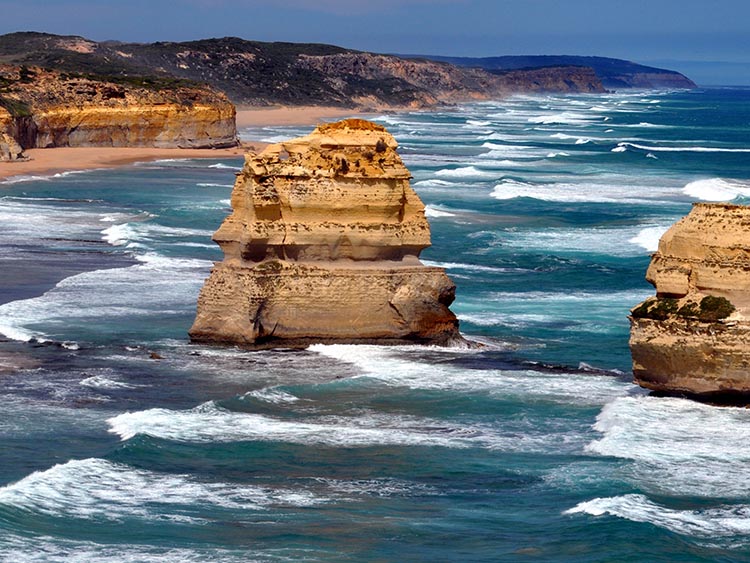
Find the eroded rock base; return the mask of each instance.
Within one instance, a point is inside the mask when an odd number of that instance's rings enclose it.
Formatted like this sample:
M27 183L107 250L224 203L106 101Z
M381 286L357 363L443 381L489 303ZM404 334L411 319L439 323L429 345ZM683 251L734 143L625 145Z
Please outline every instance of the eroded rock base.
M330 267L281 261L268 261L251 268L221 263L215 266L200 295L196 320L189 333L193 341L232 343L246 347L303 346L313 343L375 343L380 344L413 343L444 345L463 342L458 332L458 321L448 307L454 299L455 287L442 269L422 266L358 267Z

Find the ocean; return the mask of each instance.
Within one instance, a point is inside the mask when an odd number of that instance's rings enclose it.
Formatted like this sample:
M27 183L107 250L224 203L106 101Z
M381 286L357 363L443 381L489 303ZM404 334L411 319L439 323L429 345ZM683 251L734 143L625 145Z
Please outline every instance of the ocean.
M449 562L681 562L750 561L750 411L653 396L631 383L627 311L654 291L643 277L660 235L696 201L750 202L750 89L714 89L687 91L637 91L592 95L520 96L441 110L376 116L395 136L431 223L433 245L421 255L425 264L443 266L459 288L453 308L466 336L485 345L479 349L315 345L306 350L256 351L188 344L198 290L221 251L209 238L229 211L231 186L242 160L167 160L102 170L0 181L0 352L22 368L0 371L0 560L12 562ZM308 132L310 128L270 127L242 130L245 140L280 140Z

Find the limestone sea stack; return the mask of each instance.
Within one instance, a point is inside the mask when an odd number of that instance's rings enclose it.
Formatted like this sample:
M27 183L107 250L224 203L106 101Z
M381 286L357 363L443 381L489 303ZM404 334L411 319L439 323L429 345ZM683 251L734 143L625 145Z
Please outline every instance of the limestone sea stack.
M701 396L744 396L750 394L750 207L726 204L702 204L695 204L690 214L673 225L662 237L647 272L647 280L656 287L656 297L648 299L631 311L631 332L630 343L635 381L642 386L657 391Z
M418 343L444 345L461 341L456 317L448 308L454 299L455 286L441 268L424 266L417 257L431 242L423 204L410 186L410 174L399 157L395 140L382 126L363 120L351 119L317 127L310 135L267 147L261 154L247 154L244 167L236 179L231 200L233 211L213 236L224 252L224 261L216 263L201 292L195 321L189 333L193 341L232 343L250 347L301 346L313 343Z

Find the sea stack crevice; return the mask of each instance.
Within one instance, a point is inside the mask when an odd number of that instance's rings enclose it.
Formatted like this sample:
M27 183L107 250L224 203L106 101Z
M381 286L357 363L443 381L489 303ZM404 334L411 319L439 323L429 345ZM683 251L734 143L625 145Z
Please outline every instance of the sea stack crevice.
M418 259L420 252L430 245L430 232L422 203L409 184L410 174L399 157L395 139L381 126L365 120L351 119L318 127L309 135L267 147L261 154L246 154L245 165L236 180L231 200L233 211L212 237L224 251L224 261L216 263L201 292L195 321L190 331L192 341L232 343L250 347L301 346L313 343L419 343L445 345L461 341L456 317L448 308L455 296L455 286L441 268L424 266Z
M630 343L635 381L642 386L656 391L710 398L750 397L750 207L730 204L700 204L694 204L691 213L670 228L662 237L647 272L647 280L656 287L656 295L632 309Z

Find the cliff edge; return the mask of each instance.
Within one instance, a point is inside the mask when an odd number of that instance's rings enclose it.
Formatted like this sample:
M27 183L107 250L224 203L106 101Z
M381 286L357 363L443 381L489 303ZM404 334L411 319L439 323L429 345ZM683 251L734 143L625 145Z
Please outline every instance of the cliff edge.
M238 145L235 123L235 108L226 96L206 86L169 79L102 77L52 71L36 67L0 65L0 159L11 160L19 155L18 149L62 147L98 147L217 148Z
M261 154L247 154L244 168L238 175L232 195L232 213L212 237L224 251L224 261L216 263L201 292L195 321L189 333L193 341L234 343L246 346L296 346L319 342L362 343L417 343L446 344L461 340L456 317L448 308L454 299L455 287L442 269L422 265L417 256L431 241L423 204L409 184L410 175L396 151L397 142L382 126L363 120L352 119L317 127L310 135L267 147Z
M633 309L630 316L631 330L630 344L635 380L641 386L657 391L702 396L746 395L750 393L750 207L727 204L700 204L695 204L690 213L670 228L663 236L649 266L646 279L656 287L656 295Z

